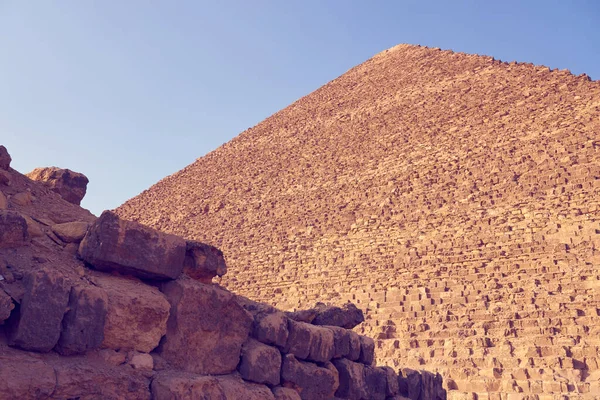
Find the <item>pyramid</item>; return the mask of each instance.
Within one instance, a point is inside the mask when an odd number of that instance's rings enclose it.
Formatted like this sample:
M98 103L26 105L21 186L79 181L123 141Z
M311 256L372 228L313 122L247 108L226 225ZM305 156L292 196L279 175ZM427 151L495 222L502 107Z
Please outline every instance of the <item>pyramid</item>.
M600 99L600 83L587 77L525 63L503 62L489 57L402 44L376 55L123 204L117 211L121 216L161 230L208 243L223 249L230 271L221 283L237 293L286 309L309 307L318 302L337 304L352 302L365 310L367 319L358 332L376 339L378 363L441 372L450 399L590 399L600 395L600 251Z

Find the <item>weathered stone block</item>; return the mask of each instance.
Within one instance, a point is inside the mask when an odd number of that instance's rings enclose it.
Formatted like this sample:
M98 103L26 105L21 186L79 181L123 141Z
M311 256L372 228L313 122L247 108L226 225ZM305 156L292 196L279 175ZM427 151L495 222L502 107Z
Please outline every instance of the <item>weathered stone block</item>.
M295 356L291 354L284 355L281 377L286 386L292 386L300 395L301 399L306 400L321 400L333 398L336 391L339 385L339 380L336 368L324 368L312 363L297 360Z
M279 384L282 360L280 351L273 347L261 343L253 339L249 339L242 347L241 358L241 362L239 367L239 371L243 379L254 382L268 384L274 386Z
M398 375L394 369L390 367L385 366L381 368L386 372L386 382L387 380L386 389L386 396L393 396L399 393Z
M276 400L301 400L301 398L297 391L293 389L284 387L274 387L276 388L272 388L272 391Z
M106 316L108 307L108 297L105 290L100 288L89 285L77 285L72 288L70 293L68 306L69 310L64 316L62 323L62 331L58 343L56 347L56 351L63 355L80 354L92 349L98 348L103 343Z
M42 361L32 360L22 360L0 356L0 399L49 399L54 392L56 385L56 375L54 369Z
M369 393L369 399L376 400L386 400L387 378L387 372L381 368L374 367L370 366L365 366L364 371L364 380L366 388L367 393Z
M277 346L282 348L286 345L289 333L288 328L288 319L282 312L273 312L275 313L264 314L260 314L255 317L255 321L253 325L253 337L263 343Z
M334 354L334 335L331 330L323 327L318 327L307 323L294 321L290 319L288 323L289 337L285 349L285 353L290 353L301 359L306 359L319 362L324 362L330 360Z
M12 160L12 159L5 146L1 145L0 146L0 169L7 170L10 168L10 164Z
M248 337L252 322L252 316L237 303L233 294L216 286L205 284L183 277L179 280L164 283L162 289L171 304L171 314L166 335L159 349L161 355L174 366L187 371L202 374L228 374L235 370L239 362L242 345Z
M26 220L20 213L14 211L4 210L0 210L0 248L10 248L22 246L29 242L30 237Z
M98 274L91 278L95 284L105 290L108 298L108 306L104 328L104 339L102 343L102 347L115 349L132 350L143 352L150 352L156 347L167 329L167 322L169 315L170 305L165 296L156 288L145 284L135 279L127 279L111 275Z
M226 275L227 269L223 254L220 250L213 246L195 241L186 241L186 253L184 265L184 273L193 279L197 280L204 283L211 283L213 277Z
M344 359L336 359L331 361L338 371L339 375L339 387L336 392L336 396L341 398L353 400L359 400L368 398L369 392L368 394L365 379L365 375L364 371L365 367L363 364Z
M253 383L243 381L240 377L235 375L214 377L215 376L201 376L189 373L184 373L177 371L166 371L158 374L153 380L151 386L152 398L156 400L169 399L181 400L190 399L265 400L275 400L274 396L268 387Z
M361 348L359 335L351 330L335 326L323 326L326 328L331 330L334 334L334 351L333 358L347 358L354 361L358 359L360 355L360 350Z
M87 222L82 222L77 221L73 222L58 224L52 226L52 231L62 240L67 243L77 243L81 241L84 237L88 230L91 225Z
M366 365L371 365L374 363L375 353L375 343L373 339L369 337L360 335L360 349L361 347L359 359L358 361Z
M19 308L13 314L9 320L8 341L10 345L33 351L48 352L55 346L59 339L61 330L61 323L67 307L71 285L58 271L48 268L44 268L32 272L26 276L25 287L25 293Z
M352 303L347 303L342 306L343 307L319 305L315 307L317 314L311 324L320 325L336 326L348 329L352 329L364 321L364 317L363 312Z
M0 289L0 325L7 319L8 319L12 311L15 307L11 297L7 294L6 294L4 290Z
M85 175L66 169L62 169L54 167L48 167L46 168L37 168L25 175L33 180L41 182L47 186L53 191L57 193L65 200L78 206L86 193L87 185L89 181Z
M104 211L90 228L79 246L79 252L83 260L100 270L114 270L122 273L135 275L141 278L156 279L175 279L181 274L185 256L185 240L177 236L159 232L135 222L121 220L116 214L110 211Z

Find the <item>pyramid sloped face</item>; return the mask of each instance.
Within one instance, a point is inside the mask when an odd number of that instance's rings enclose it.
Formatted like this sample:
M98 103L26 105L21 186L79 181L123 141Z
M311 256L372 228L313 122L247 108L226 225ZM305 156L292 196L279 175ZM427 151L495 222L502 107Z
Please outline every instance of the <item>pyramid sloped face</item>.
M441 371L452 393L505 393L592 396L600 391L599 372L600 240L600 83L530 64L506 64L486 57L401 45L381 53L238 136L230 142L124 204L118 213L159 229L210 243L224 250L230 272L223 283L236 292L286 308L311 306L317 301L343 303L350 300L365 308L367 320L360 330L376 339L378 361L389 365Z

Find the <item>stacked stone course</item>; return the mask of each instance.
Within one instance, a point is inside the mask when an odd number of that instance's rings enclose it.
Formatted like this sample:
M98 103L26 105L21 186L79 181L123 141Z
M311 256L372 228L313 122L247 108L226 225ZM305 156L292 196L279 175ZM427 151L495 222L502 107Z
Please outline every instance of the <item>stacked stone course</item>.
M401 44L376 56L281 111L121 206L118 214L168 232L210 243L224 250L231 272L221 283L233 291L287 310L306 308L319 301L341 304L352 301L365 311L366 321L355 330L375 339L379 364L441 372L451 399L592 399L600 396L599 296L600 194L600 83L589 78L530 64L501 62L492 58Z
M138 223L122 220L113 212L105 211L97 220L61 198L62 204L75 220L54 224L30 208L0 210L0 399L141 399L316 400L337 399L442 400L446 398L441 379L430 379L430 374L414 371L400 377L394 369L374 366L375 341L350 330L364 320L361 310L352 305L336 307L319 304L314 309L287 315L272 307L234 294L211 282L214 277L224 275L227 269L222 252L212 246L156 231ZM7 169L14 186L0 186L0 193L8 192L8 208L14 208L13 195L20 181L31 185L32 205L44 201L44 195L54 196L15 171ZM30 226L38 227L39 235L30 235ZM48 225L32 225L43 219Z

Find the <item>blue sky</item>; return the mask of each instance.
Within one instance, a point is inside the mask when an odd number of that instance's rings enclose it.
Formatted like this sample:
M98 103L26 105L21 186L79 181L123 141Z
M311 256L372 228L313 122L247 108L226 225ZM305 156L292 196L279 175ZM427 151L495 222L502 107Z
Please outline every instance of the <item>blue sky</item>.
M596 1L353 1L349 0L211 1L87 0L41 1L0 0L0 143L5 145L13 157L13 167L24 173L38 166L57 166L85 173L91 179L83 206L95 213L116 207L167 175L172 174L265 118L379 52L402 42L488 55L507 61L526 61L589 75L600 80L600 2Z

